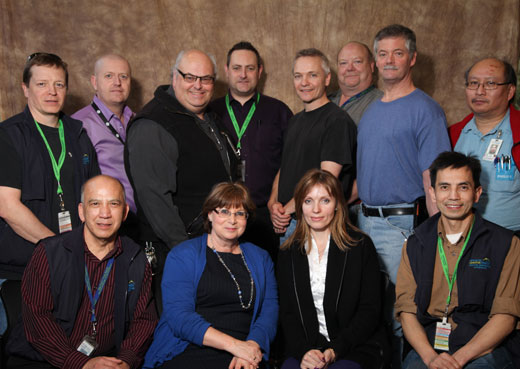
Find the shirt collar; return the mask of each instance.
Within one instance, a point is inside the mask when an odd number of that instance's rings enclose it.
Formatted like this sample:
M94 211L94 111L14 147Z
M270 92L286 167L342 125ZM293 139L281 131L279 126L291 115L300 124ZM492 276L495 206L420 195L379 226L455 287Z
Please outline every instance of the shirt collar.
M230 104L237 104L244 107L251 106L256 99L257 97L257 92L255 89L255 92L253 96L244 103L246 104L242 105L238 100L235 99L229 90L228 89L228 93Z
M508 108L505 115L501 121L492 129L485 135L482 135L480 131L478 129L476 125L475 115L463 129L463 133L467 133L472 131L481 136L494 135L496 134L498 130L507 131L509 128L509 123L510 113Z
M97 261L101 263L107 260L112 257L116 257L120 255L122 252L122 247L121 238L118 236L115 241L114 249L109 252L102 260L100 260L89 250L87 245L85 241L84 244L84 248L86 256L88 259L92 259Z
M97 95L94 95L93 102L96 104L108 121L111 121L113 117L119 121L119 117L118 117L99 99ZM126 105L125 106L123 110L123 114L125 125L129 122L133 115L134 114L132 110Z
M462 244L466 239L468 233L471 226L474 222L474 217L476 216L472 213L470 221L466 227L463 231L461 236L458 241L454 244L452 245L462 245ZM451 244L451 243L446 237L446 232L442 221L440 217L438 223L438 225L437 230L438 228L438 236L442 238L443 245Z

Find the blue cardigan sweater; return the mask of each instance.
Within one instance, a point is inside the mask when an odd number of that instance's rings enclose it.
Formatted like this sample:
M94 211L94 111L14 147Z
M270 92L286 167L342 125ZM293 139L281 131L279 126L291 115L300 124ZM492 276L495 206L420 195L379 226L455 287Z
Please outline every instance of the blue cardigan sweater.
M143 368L154 368L171 359L184 351L190 342L198 345L202 345L204 335L211 324L195 312L196 297L198 284L206 264L207 233L202 236L186 241L173 248L168 254L161 285L163 293L163 313L154 334L154 339L151 346L146 355ZM276 333L278 313L277 287L274 273L273 264L267 252L250 243L245 243L240 245L247 263L251 271L255 285L256 295L253 317L247 339L257 342L264 353L264 357L268 359L270 342L274 339Z

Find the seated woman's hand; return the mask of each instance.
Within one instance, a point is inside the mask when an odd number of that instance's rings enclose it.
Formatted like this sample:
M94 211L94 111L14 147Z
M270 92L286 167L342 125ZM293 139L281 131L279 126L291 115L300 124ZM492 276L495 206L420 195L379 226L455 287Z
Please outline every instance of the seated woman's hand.
M235 357L234 356L228 368L229 369L254 369L258 368L258 365L254 365L247 361L243 359Z
M311 349L313 350L310 350L304 355L300 364L301 369L313 369L318 368L320 369L325 367L328 363L326 362L325 355L320 351L316 349Z
M228 351L236 357L240 358L245 360L256 367L257 367L258 363L262 360L262 353L259 346L256 342L251 340L245 341L237 340L235 339L232 345Z

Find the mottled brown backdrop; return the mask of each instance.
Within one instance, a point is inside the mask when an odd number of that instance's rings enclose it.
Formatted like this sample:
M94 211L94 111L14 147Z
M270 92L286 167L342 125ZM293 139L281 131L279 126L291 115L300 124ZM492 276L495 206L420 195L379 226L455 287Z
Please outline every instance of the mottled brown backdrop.
M171 65L180 49L196 47L214 54L217 58L219 69L218 96L226 92L223 71L226 52L236 41L249 40L258 48L265 61L266 74L262 81L263 92L283 100L296 112L302 109L293 90L290 71L293 54L301 48L314 47L321 49L335 62L337 50L348 40L356 40L371 44L378 29L392 23L402 23L416 31L419 55L414 74L416 84L437 100L445 110L450 123L462 118L467 112L463 96L463 70L474 61L484 56L495 55L517 64L519 51L519 32L520 0L396 0L388 2L377 0L174 0L125 1L107 0L88 1L66 0L0 0L0 116L2 120L22 110L25 102L20 86L22 69L27 56L37 50L59 54L69 65L70 85L65 111L71 113L90 102L92 95L89 79L94 62L99 55L113 51L126 56L131 63L134 81L130 105L136 111L150 99L157 85L169 83Z

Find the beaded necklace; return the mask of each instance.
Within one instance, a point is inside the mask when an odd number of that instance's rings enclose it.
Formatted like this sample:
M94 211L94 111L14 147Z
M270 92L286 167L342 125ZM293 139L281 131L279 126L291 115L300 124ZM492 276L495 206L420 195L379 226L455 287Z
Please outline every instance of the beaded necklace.
M240 254L243 262L249 274L250 278L251 289L250 298L248 304L244 305L243 301L242 292L240 287L234 275L219 254L215 247L211 246L210 247L217 257L220 262L228 272L236 286L238 293L239 298L241 307L245 310L249 309L251 306L253 297L254 289L254 281L250 270L246 262L242 250ZM238 246L240 250L240 246Z

